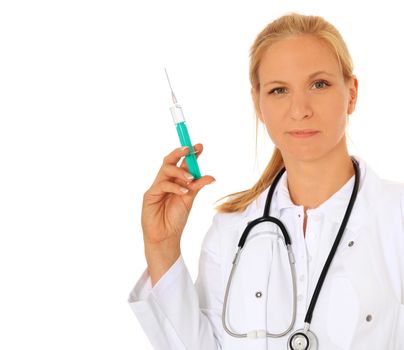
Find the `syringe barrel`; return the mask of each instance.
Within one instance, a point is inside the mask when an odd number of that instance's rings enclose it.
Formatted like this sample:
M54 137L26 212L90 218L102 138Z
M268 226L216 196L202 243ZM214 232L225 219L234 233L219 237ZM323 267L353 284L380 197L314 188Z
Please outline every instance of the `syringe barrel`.
M181 107L178 103L170 107L170 112L171 112L174 123L177 124L183 122L185 122L185 118Z
M186 163L188 167L188 169L190 173L195 179L199 179L201 177L201 173L198 165L196 155L193 148L192 142L189 135L187 127L185 122L181 122L176 124L177 133L179 137L181 145L183 146L187 146L190 150L189 154L185 156Z
M180 141L181 145L189 147L190 151L188 155L185 156L186 163L189 171L192 176L196 179L201 178L201 175L197 160L196 155L194 151L192 142L189 135L187 127L185 122L185 118L181 106L176 102L170 109L176 128Z

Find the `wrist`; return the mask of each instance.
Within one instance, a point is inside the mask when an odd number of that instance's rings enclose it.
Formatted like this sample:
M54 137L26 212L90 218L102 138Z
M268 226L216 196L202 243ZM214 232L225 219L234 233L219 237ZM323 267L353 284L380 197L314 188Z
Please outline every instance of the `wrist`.
M177 260L181 254L180 246L180 242L174 241L165 241L155 244L145 243L145 255L148 267L148 271L150 275L152 282L153 287L157 282L170 268Z

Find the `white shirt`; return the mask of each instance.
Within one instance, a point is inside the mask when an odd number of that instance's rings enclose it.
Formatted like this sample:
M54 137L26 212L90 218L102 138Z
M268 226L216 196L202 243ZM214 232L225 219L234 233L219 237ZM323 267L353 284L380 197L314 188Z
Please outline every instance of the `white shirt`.
M361 172L359 191L347 226L320 293L314 312L310 328L317 336L320 349L335 350L404 349L404 185L380 179L364 161L355 156L359 163ZM252 339L232 337L224 331L221 318L225 290L238 242L248 222L262 215L268 189L242 213L217 214L203 242L200 258L198 277L194 285L181 256L152 289L147 268L129 296L129 303L154 347L158 349L201 349L205 350L272 349L286 349L288 337ZM285 257L283 240L269 241L257 231L250 234L233 280L228 302L227 322L238 334L257 329L266 329L270 332L281 332L290 324L292 289L289 266ZM354 177L317 208L307 210L306 239L303 234L304 207L295 205L290 199L285 171L275 190L271 206L271 215L280 219L289 233L296 262L297 304L296 321L293 330L302 328L311 297L340 226L353 189Z

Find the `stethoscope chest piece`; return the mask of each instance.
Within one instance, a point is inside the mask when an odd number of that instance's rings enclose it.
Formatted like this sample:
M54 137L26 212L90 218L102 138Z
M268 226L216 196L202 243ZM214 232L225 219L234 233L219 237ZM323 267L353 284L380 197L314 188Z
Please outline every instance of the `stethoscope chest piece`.
M316 337L314 333L313 334L310 330L300 329L296 331L289 337L288 344L288 350L317 350L318 348L318 342Z

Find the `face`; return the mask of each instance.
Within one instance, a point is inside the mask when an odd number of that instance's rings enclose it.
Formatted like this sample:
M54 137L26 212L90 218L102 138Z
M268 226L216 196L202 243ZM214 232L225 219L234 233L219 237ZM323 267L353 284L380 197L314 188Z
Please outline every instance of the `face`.
M357 81L355 77L349 82L345 82L336 57L328 46L318 39L309 35L303 35L286 38L270 46L263 55L258 71L260 87L258 91L252 90L253 97L260 120L264 123L273 142L280 151L284 159L309 160L317 159L324 156L330 152L346 152L345 132L348 115L354 111L357 93ZM290 131L314 130L316 133L299 135Z

